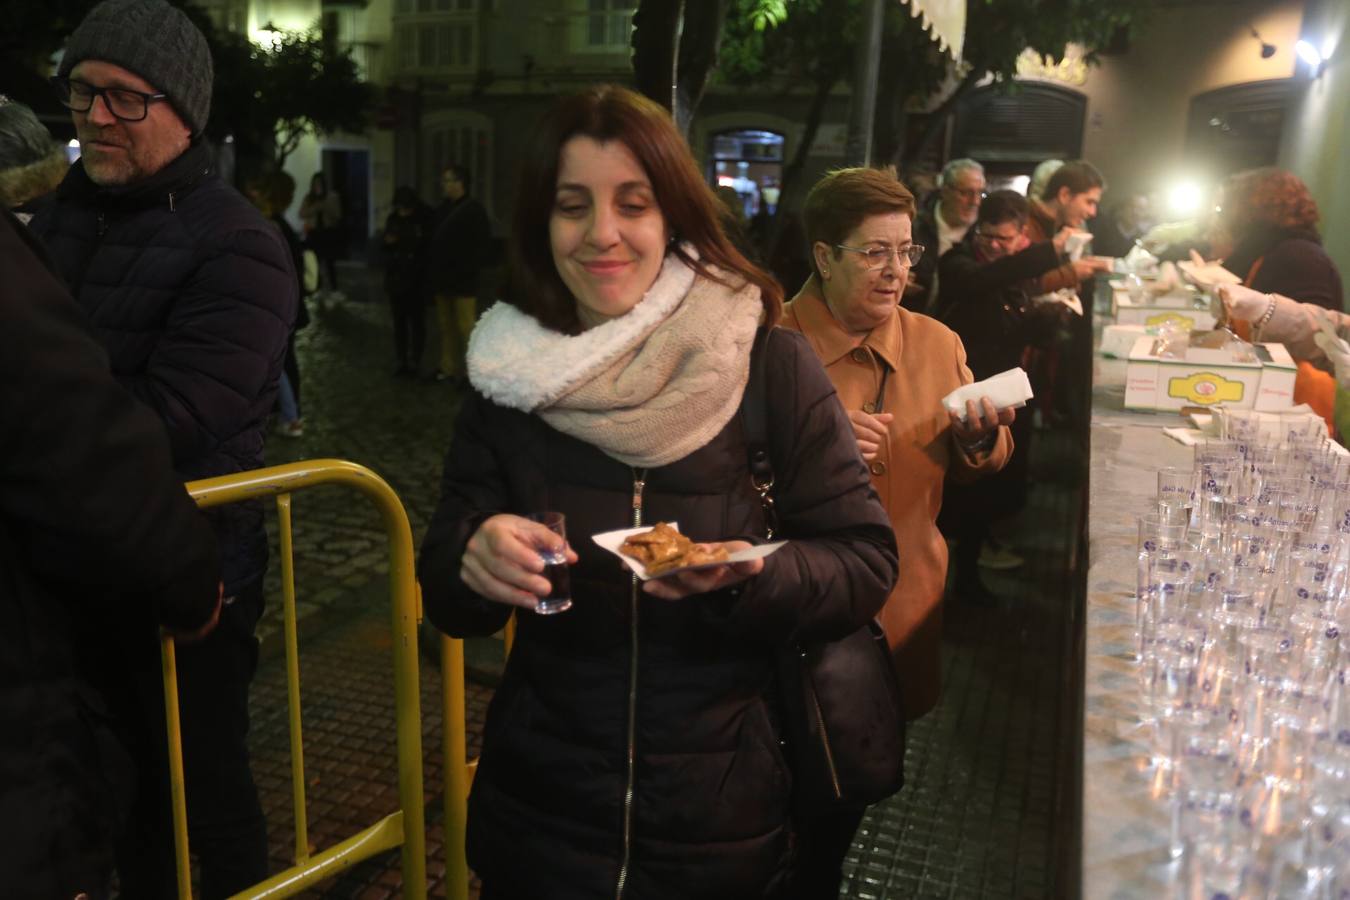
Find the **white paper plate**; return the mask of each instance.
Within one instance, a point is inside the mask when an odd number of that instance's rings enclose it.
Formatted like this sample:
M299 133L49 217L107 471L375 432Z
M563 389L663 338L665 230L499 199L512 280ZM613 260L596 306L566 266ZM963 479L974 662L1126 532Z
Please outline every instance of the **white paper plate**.
M647 573L645 567L637 560L619 553L619 548L627 537L636 533L649 531L653 526L648 525L596 534L591 537L596 544L615 555L643 581L649 580L653 577ZM664 577L678 572L737 562L742 562L765 558L788 542L779 541L754 546L750 548L730 554L726 560L676 568L666 571L655 577ZM669 522L670 526L678 530L678 522Z

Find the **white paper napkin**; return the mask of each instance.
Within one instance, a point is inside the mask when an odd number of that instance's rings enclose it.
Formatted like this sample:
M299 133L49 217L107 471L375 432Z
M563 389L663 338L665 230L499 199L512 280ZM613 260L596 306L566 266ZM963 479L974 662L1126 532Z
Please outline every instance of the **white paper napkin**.
M966 418L966 401L971 400L979 402L982 397L988 397L997 409L1022 407L1034 396L1026 372L1019 367L998 374L987 379L960 387L943 398L942 403L945 408L961 417L963 423Z
M1208 436L1200 430L1181 427L1164 427L1162 430L1165 435L1188 447L1193 447L1205 440Z

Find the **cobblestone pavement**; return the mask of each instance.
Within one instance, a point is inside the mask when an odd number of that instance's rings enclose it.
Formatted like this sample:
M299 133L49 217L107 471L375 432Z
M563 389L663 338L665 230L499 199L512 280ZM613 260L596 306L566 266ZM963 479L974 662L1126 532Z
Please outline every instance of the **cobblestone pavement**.
M912 726L908 737L907 785L897 797L870 810L846 863L843 897L1059 897L1054 779L1064 762L1056 757L1064 659L1062 643L1065 561L1073 549L1068 520L1079 490L1069 485L1039 484L1019 530L1030 563L1021 571L988 579L1008 600L996 610L949 605L944 643L945 692L939 708ZM310 844L321 850L397 808L390 637L383 530L372 507L349 490L327 487L302 491L293 499L297 586L301 632L301 676ZM437 497L441 462L459 400L445 384L394 379L387 310L382 302L367 300L372 277L351 266L341 272L350 300L314 307L314 323L299 336L305 432L301 439L270 438L268 464L323 457L345 458L365 464L387 479L404 501L418 542ZM259 630L265 650L252 694L254 766L269 822L273 871L290 866L294 852L284 665L280 652L280 599L274 554L267 614ZM444 896L441 801L439 672L434 664L422 662L422 702L430 882L433 896ZM378 900L401 895L398 856L394 851L350 869L306 896ZM468 692L470 755L474 754L491 687L471 683ZM1054 468L1067 442L1040 441L1040 469ZM481 642L469 650L491 670L498 650ZM435 342L434 317L429 317L429 351Z

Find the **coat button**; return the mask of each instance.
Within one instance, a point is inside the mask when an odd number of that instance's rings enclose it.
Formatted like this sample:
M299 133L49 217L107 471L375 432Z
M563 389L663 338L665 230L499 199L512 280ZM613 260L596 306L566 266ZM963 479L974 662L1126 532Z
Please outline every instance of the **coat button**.
M880 476L885 474L886 470L886 466L884 462L878 461L873 461L870 465L870 470L873 475Z
M872 401L868 401L863 404L863 411L869 414L873 414L875 411L875 403Z
M854 361L860 363L865 363L869 362L869 354L864 348L860 347L853 350L851 356Z

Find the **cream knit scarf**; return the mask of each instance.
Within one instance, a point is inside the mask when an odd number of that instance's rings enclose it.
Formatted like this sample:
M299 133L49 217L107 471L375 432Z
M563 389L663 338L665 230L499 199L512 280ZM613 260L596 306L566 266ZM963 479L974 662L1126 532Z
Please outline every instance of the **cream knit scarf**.
M758 288L748 284L734 290L698 275L675 255L669 253L653 286L629 313L572 336L543 327L536 319L507 304L498 302L484 314L472 333L468 354L469 381L484 396L502 406L537 413L555 429L593 445L611 457L634 467L655 467L675 462L709 443L736 413L748 378L749 354L762 311Z

